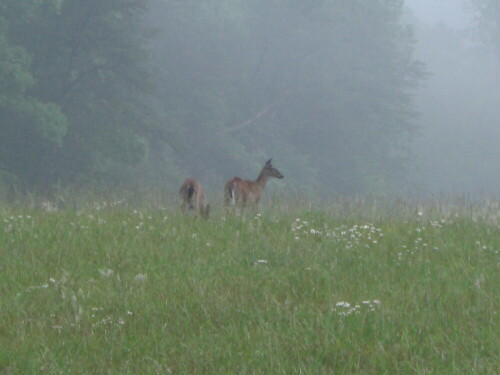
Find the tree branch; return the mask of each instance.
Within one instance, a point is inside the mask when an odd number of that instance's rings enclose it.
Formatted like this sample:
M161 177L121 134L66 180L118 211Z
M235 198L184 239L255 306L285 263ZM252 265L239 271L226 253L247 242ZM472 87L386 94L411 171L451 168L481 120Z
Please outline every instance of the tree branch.
M270 105L259 112L254 116L239 124L235 126L228 128L228 132L233 132L241 130L251 125L255 122L260 118L267 114L268 114L276 107L277 103L278 102L275 102Z

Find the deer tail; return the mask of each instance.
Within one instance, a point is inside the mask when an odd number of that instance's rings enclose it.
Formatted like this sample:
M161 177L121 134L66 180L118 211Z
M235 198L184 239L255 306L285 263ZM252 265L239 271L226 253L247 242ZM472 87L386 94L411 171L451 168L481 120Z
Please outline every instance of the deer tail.
M235 184L236 183L232 182L226 185L226 194L225 201L226 205L234 205L236 200L235 199Z
M188 185L186 195L187 193L187 199L190 200L193 196L195 189L194 185L192 183Z

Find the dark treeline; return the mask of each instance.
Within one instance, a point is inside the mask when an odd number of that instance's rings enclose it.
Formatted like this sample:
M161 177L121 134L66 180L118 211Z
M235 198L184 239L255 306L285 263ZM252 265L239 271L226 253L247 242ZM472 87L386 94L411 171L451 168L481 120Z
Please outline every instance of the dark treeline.
M408 169L412 162L410 142L415 132L415 89L425 76L423 65L414 58L415 41L411 28L403 22L404 4L399 0L209 0L0 0L0 191L12 186L25 191L49 191L56 187L138 185L162 186L173 192L186 176L194 176L215 189L233 175L255 177L263 162L272 156L286 177L284 181L289 189L321 194L335 192L359 193L404 190ZM495 1L474 1L479 8Z

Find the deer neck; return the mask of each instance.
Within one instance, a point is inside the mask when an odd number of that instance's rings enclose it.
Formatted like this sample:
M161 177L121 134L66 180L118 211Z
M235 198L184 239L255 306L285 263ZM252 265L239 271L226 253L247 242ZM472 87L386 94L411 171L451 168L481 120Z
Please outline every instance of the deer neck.
M263 170L259 175L257 179L255 180L254 184L255 188L261 191L263 190L270 176Z

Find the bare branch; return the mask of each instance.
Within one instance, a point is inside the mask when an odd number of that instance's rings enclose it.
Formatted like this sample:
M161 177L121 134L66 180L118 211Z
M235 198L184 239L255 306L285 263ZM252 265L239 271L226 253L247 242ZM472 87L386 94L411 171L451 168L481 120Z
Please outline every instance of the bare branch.
M251 125L257 121L260 118L268 114L276 107L277 103L278 102L275 102L270 105L259 112L254 116L248 119L242 123L238 125L228 128L228 132L233 132L241 130Z

